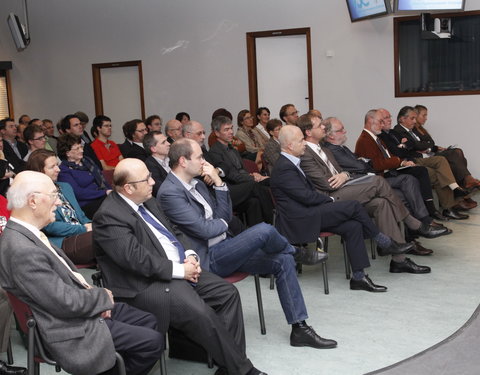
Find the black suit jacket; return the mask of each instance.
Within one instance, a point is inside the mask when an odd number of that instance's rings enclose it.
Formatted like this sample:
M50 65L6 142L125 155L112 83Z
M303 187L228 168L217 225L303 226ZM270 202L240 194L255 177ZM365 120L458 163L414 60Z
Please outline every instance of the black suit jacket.
M392 128L388 132L382 131L378 136L385 144L388 150L392 155L392 156L396 156L402 159L412 160L418 157L422 157L422 155L418 153L413 150L413 143L409 140L405 143L405 147L398 147L401 143L401 139L405 137Z
M407 155L411 158L422 158L420 151L426 151L430 146L428 142L423 142L422 140L418 141L404 128L398 124L394 127L394 131L402 138L406 137L408 141L405 143L406 147L405 149L409 152Z
M26 163L22 160L28 152L28 148L26 144L22 142L18 141L17 143L17 147L20 153L21 157L20 159L10 145L8 141L3 140L3 150L6 160L13 166L13 170L16 174L24 170Z
M145 163L148 169L152 174L152 177L155 182L155 184L153 187L153 196L156 197L159 189L161 185L165 179L167 177L168 173L158 162L153 156L148 156L145 161Z
M89 157L100 169L100 170L104 170L103 169L102 165L95 153L93 149L89 143L84 143L83 147L84 155L85 156Z
M136 158L145 161L149 155L145 149L130 141L126 139L124 143L120 145L119 146L121 152L124 158Z
M215 167L219 167L225 172L225 181L231 184L235 184L254 181L253 177L244 169L242 158L237 150L224 145L221 142L217 141L210 147L209 154L209 159L214 163L212 163Z
M289 160L285 156L280 155L272 171L270 185L276 204L276 226L280 233L284 235L291 243L302 243L315 241L319 235L322 224L320 220L319 210L326 204L332 203L332 199L328 196L317 191L311 181L303 175L301 171Z
M101 268L107 288L111 289L115 296L121 298L134 298L154 282L158 283L158 297L164 309L155 313L157 317L162 317L158 321L160 331L165 332L168 327L170 319L170 304L169 285L172 278L172 262L168 258L162 246L148 226L118 193L113 192L108 195L95 215L93 221L93 244L97 260ZM183 245L185 249L190 249L190 241L186 236L170 223L161 210L155 198L151 198L143 204Z

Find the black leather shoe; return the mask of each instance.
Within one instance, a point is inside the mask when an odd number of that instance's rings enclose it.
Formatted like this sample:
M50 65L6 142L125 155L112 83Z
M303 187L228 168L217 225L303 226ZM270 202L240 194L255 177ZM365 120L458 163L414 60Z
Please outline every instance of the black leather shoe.
M454 196L454 197L458 198L460 197L464 197L472 193L472 191L468 189L460 188L462 187L458 187L453 190Z
M442 214L441 212L436 210L431 217L436 220L443 221L447 221L450 219Z
M268 374L259 370L254 367L245 375L268 375ZM215 375L228 375L228 373L227 369L223 367L220 367L216 370Z
M296 250L297 250L294 256L296 263L300 263L304 265L314 265L319 263L324 262L328 259L328 253L320 252L315 249L309 249L306 247L297 247Z
M408 254L420 256L427 256L433 254L433 250L423 247L418 241L414 241L414 247L406 253Z
M422 223L420 227L417 231L420 235L426 238L435 238L444 235L449 234L448 229L444 227L440 227Z
M27 373L27 369L22 367L17 367L8 365L3 361L0 360L0 375L26 375Z
M430 267L418 265L411 260L410 258L406 258L404 262L394 262L393 259L390 263L390 270L388 270L392 273L402 273L404 272L418 274L430 273L431 271Z
M380 256L395 255L401 254L405 253L413 247L413 243L397 243L396 241L392 240L391 245L387 248L382 248L378 246L377 247L377 251Z
M464 220L469 218L469 215L465 214L463 214L453 209L445 209L442 214L447 217L451 219L458 220Z
M305 324L300 324L302 325L296 327L292 326L292 331L290 337L290 345L297 347L306 346L321 349L325 349L334 348L337 346L337 342L335 340L327 339L320 337L315 331L312 327Z
M353 277L350 281L350 289L353 290L363 290L371 292L385 292L387 291L387 287L374 284L372 280L370 279L368 275L365 275L362 279L358 280L354 280Z

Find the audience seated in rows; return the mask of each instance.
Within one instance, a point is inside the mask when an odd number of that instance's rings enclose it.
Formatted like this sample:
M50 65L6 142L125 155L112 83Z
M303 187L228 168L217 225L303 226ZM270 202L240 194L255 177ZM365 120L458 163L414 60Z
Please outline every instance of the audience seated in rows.
M72 187L79 204L87 217L91 219L108 193L109 193L111 188L104 178L102 172L90 158L84 155L83 148L80 137L69 133L61 135L58 139L58 155L61 160L59 177L57 181L69 183Z

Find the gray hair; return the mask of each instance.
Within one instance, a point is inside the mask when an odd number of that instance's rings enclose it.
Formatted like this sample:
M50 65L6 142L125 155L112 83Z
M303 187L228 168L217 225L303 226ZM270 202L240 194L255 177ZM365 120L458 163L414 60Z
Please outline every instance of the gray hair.
M221 129L222 125L228 125L232 124L232 120L227 117L223 116L217 116L212 120L211 127L213 131L218 131L218 133Z
M371 109L366 113L364 123L367 124L370 118L373 120L378 110L376 109Z
M182 130L182 134L185 138L185 134L188 133L192 133L193 123L190 121L183 125Z
M333 132L333 126L332 121L337 120L337 118L335 117L328 117L322 121L322 124L325 128L325 134L327 137L331 135Z
M7 193L8 206L6 207L10 210L16 209L20 209L26 206L28 197L39 189L39 181L45 180L45 176L48 180L50 178L44 174L39 172L29 171L25 171L18 174L11 186L8 190Z

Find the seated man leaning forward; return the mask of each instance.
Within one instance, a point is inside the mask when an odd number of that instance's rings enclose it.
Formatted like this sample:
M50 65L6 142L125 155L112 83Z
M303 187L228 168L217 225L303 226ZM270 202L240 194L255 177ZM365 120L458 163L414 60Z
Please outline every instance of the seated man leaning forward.
M402 254L411 248L410 244L399 244L383 233L379 231L370 218L365 210L358 201L350 200L335 201L330 197L317 191L313 184L300 167L300 158L305 150L305 141L301 130L296 126L287 125L280 130L279 139L282 152L273 169L271 179L272 192L277 204L277 227L292 243L311 242L315 241L321 231L331 232L341 235L346 242L346 247L353 273L353 277L350 281L350 288L366 290L374 292L385 291L385 287L375 285L365 273L363 269L370 265L365 245L364 238L373 238L380 247L384 249L384 254L393 254L389 272L409 272L413 268L419 273L429 273L431 268L415 264Z
M0 285L7 291L29 305L37 322L44 344L53 357L65 371L78 375L89 375L107 371L115 365L115 350L123 356L128 374L147 374L159 358L163 347L163 337L156 329L157 325L155 316L122 303L114 303L112 292L107 289L94 287L88 284L62 250L51 245L40 229L55 220L55 208L61 204L56 187L48 176L38 172L26 171L18 174L7 194L11 216L3 233L0 245Z
M196 141L184 138L172 144L169 153L170 163L172 170L160 188L157 198L169 219L194 241L196 250L201 254L204 267L219 276L225 277L237 271L259 274L275 274L278 293L288 324L293 325L290 340L291 346L308 346L318 348L334 348L337 343L333 340L321 338L304 320L308 318L305 304L296 274L295 260L315 264L324 259L327 254L305 249L297 250L269 224L261 223L247 229L236 236L232 236L228 224L232 219L232 204L227 186L220 178L216 169L204 159L202 150ZM207 176L213 179L215 196L211 196L207 187L202 181L195 179L196 176Z
M153 313L157 317L160 332L166 332L170 326L180 331L204 348L221 368L216 372L232 375L250 375L265 374L255 368L245 354L245 337L241 303L238 292L232 284L209 272L202 272L196 252L188 249L186 236L171 225L152 196L152 189L154 182L145 164L141 160L128 158L121 161L116 167L113 178L114 190L104 202L93 219L94 243L98 262L101 267L107 287L111 288L116 297L134 306Z

